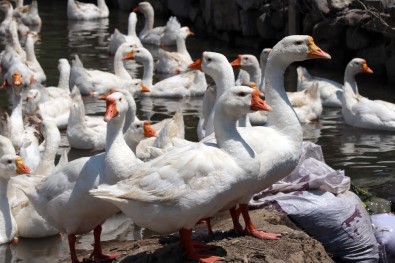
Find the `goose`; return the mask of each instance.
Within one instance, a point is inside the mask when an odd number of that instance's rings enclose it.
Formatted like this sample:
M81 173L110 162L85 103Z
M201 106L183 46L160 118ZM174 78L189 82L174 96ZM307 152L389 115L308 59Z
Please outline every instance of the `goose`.
M155 64L155 70L160 73L174 74L178 74L187 70L189 65L193 62L191 57L186 47L185 39L190 35L194 35L192 31L187 27L182 27L178 33L176 41L177 47L177 52L172 52L166 51L162 49L159 49L158 56L158 60Z
M177 98L180 97L201 96L203 95L207 85L205 77L203 73L199 71L190 71L161 80L154 85L152 85L153 79L154 64L152 55L146 48L133 48L130 52L125 55L123 59L133 59L143 64L144 70L142 81L142 85L151 91L141 95L155 97L173 97Z
M114 57L114 72L115 74L99 70L89 70L84 68L84 66L78 56L79 55L75 55L75 58L72 62L71 72L70 77L70 85L72 88L75 84L80 90L81 94L86 95L99 95L108 92L111 88L118 87L126 88L129 86L134 86L131 75L129 73L125 68L123 62L123 54L130 50L129 44L123 43L118 49Z
M40 144L42 140L42 139L39 132L35 126L33 125L28 125L24 127L23 136L23 142L18 154L22 157L25 163L31 170L31 171L35 171L40 161Z
M68 121L68 126L66 132L67 138L69 143L71 147L78 149L87 149L95 151L102 150L105 148L106 136L106 125L99 122L94 125L89 125L85 117L85 112L83 103L79 103L78 101L74 101L70 110L70 113Z
M238 130L245 141L254 149L258 156L257 157L261 162L260 170L256 179L254 186L251 187L251 192L239 200L238 203L246 225L244 232L250 235L261 238L276 239L279 235L257 231L251 221L248 214L248 203L254 193L261 191L290 173L297 164L301 153L303 136L301 125L289 100L284 88L284 74L286 69L292 62L301 61L312 58L330 58L330 56L315 45L312 37L301 35L292 35L284 38L275 45L269 55L265 75L265 96L267 103L271 106L273 110L269 112L266 126L260 126L240 128ZM201 59L195 62L192 66L196 68L200 67L206 73L216 78L223 75L227 70L223 70L230 65L221 54L215 53L204 52ZM231 206L236 203L230 203L222 209L230 209L235 231L242 232L243 230L241 226L238 222L238 216L234 207ZM212 134L203 140L205 142L214 142L216 134Z
M255 84L259 86L261 81L261 73L259 64L258 60L254 55L246 54L240 54L235 60L231 62L232 67L238 68L242 69L239 72L238 79L237 77L236 84L238 85L247 83L252 82L257 83Z
M10 2L6 1L2 1L0 4L0 10L4 13L4 17L2 22L0 24L0 35L4 36L7 34L9 26L12 20L13 14L13 8Z
M120 45L124 43L128 43L130 46L141 47L142 47L142 44L136 33L136 31L137 17L135 12L131 12L129 15L128 22L128 34L126 35L120 33L118 29L114 29L114 32L110 37L109 45L108 50L110 54L115 54Z
M311 87L313 81L317 82L319 88L322 104L323 106L332 107L342 107L343 84L337 82L326 78L316 77L312 77L308 72L306 68L299 66L297 69L297 90L300 91Z
M374 73L367 65L366 60L359 58L354 58L349 63L346 68L343 90L342 109L343 118L348 125L356 127L376 130L395 131L395 112L389 109L387 105L361 96L356 92L357 88L355 79L355 75L361 72L364 73Z
M319 119L323 110L322 104L317 82L313 82L311 87L307 89L301 91L291 92L287 92L287 95L298 117L300 122L303 123L317 122Z
M38 7L38 2L35 0L33 0L30 5L23 6L23 2L21 7L17 3L17 5L13 13L14 18L15 17L19 17L23 23L24 24L29 26L33 26L35 30L33 31L37 31L37 27L41 27L42 23L41 17L39 16Z
M13 183L17 185L22 185L26 184L25 181L29 181L38 182L53 172L55 168L55 158L61 140L61 136L56 124L53 120L43 120L41 123L41 129L44 139L43 143L39 147L43 149L39 154L40 158L35 170L31 170L32 175L29 177L23 176L13 177ZM25 195L18 193L13 201L12 212L18 227L18 236L28 238L38 238L56 235L60 232L40 216Z
M109 14L109 10L105 2L105 0L98 0L97 2L97 6L93 4L89 3L85 3L73 0L68 0L67 9L67 15L68 19L75 20L91 20L95 19L108 18Z
M243 186L238 180L248 184L253 170L259 169L259 162L255 161L253 150L240 137L236 129L236 122L242 115L253 110L270 110L268 106L256 95L259 94L248 87L236 86L227 90L219 101L216 113L216 133L218 141L218 145L199 143L187 145L186 147L176 148L149 162L143 164L133 170L133 176L114 185L100 185L97 189L89 191L93 196L107 201L117 206L138 225L152 230L158 233L170 233L179 230L181 243L185 247L188 259L197 260L201 262L213 262L221 258L206 254L200 254L192 244L191 235L191 228L202 218L213 215L225 204L234 197L232 193L238 195ZM162 220L157 220L158 216Z
M7 154L0 157L0 223L0 244L5 244L11 242L16 242L17 236L17 225L15 219L12 214L7 193L8 189L9 181L11 177L17 174L22 174L30 172L28 167L24 164L22 158L14 154Z
M170 17L166 25L161 27L153 27L154 23L154 10L152 6L149 2L140 2L139 5L132 11L143 13L145 19L144 28L139 32L139 37L142 43L147 44L154 45L158 46L162 44L167 45L176 45L176 40L177 34L181 27L176 17Z
M71 259L73 263L79 262L75 249L76 235L84 234L94 230L94 236L95 244L92 256L95 261L114 259L115 255L106 255L102 253L100 241L101 226L105 220L119 211L117 207L109 203L97 199L90 196L88 191L95 188L100 184L113 184L125 178L134 165L140 165L141 161L137 159L124 140L122 131L128 104L121 93L116 92L106 98L106 111L104 118L107 122L106 152L89 157L84 157L71 161L61 169L43 179L38 185L22 189L41 216L62 232L67 233L68 237ZM68 211L68 215L64 216L64 211Z
M147 161L146 160L152 159L162 154L172 147L173 147L175 142L178 144L185 144L190 142L184 140L184 124L182 111L178 110L171 119L164 122L164 126L157 133L149 121L134 121L125 134L125 140L139 159Z
M27 34L27 36L25 45L26 55L26 63L30 70L33 72L35 81L41 83L46 81L46 76L44 71L37 59L35 54L34 47L36 41L40 39L38 35L34 32L31 32Z

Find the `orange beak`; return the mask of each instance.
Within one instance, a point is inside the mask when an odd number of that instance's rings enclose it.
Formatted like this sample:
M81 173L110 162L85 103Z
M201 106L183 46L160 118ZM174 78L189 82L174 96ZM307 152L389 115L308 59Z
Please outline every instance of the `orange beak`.
M104 121L108 122L109 121L118 115L119 112L118 111L116 105L116 101L113 99L111 99L107 98L106 103L106 111L104 117Z
M198 59L196 60L192 63L189 66L188 64L188 68L194 69L197 70L201 70L202 72L202 66L201 68L202 63L202 59Z
M331 56L327 53L321 50L314 42L313 38L310 36L309 35L308 42L308 50L309 48L307 55L308 58L318 58L331 59Z
M14 86L18 86L22 84L22 77L20 73L18 72L17 72L12 75L13 83Z
M150 138L148 137L154 137L156 136L156 132L152 127L149 121L144 121L144 137Z
M366 61L365 60L362 64L361 68L361 72L366 73L373 74L373 70L369 68Z
M252 92L252 96L250 109L253 111L263 110L266 111L271 111L272 109L268 104L259 97L263 95L263 93L257 89L256 89Z
M194 32L190 31L189 31L188 35L194 36L195 35Z
M140 10L138 6L134 8L133 11L134 12L138 13L139 11L140 13Z
M130 60L134 59L135 55L134 50L133 50L129 52L121 59L126 60Z
M22 158L20 157L18 157L15 162L16 166L16 172L19 174L29 174L30 172L30 168L26 165L24 163Z
M7 88L8 84L8 81L5 79L2 84L2 88L5 88L3 89Z
M141 92L145 92L143 93L147 92L151 92L150 89L143 84L141 84Z
M113 93L117 91L114 89L110 89L109 91L105 93L98 97L99 100L106 100L107 97Z
M230 63L232 67L236 67L237 68L241 66L241 57L239 56L238 55L237 59L236 59Z

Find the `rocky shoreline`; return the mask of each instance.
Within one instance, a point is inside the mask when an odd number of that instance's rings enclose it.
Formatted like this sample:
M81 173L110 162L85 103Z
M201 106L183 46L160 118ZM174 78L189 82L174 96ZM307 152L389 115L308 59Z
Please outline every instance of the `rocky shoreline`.
M224 262L260 262L275 263L286 262L325 263L334 262L326 252L321 243L309 236L295 225L285 214L269 211L262 209L251 211L251 217L258 228L268 232L281 233L282 237L278 240L261 240L248 236L237 236L231 231L232 223L227 211L214 218L212 224L215 232L213 236L207 238L205 234L197 234L194 240L200 240L214 246L213 251L224 258ZM145 239L133 241L117 241L117 240L102 242L104 253L114 253L119 255L116 262L127 263L153 262L170 263L178 263L185 262L182 249L178 244L178 235L173 235L155 236ZM92 251L79 251L79 258L88 258ZM198 231L206 229L204 225L200 225L194 233L204 233L204 231ZM67 263L71 260L65 260L61 263ZM87 260L83 262L91 262Z

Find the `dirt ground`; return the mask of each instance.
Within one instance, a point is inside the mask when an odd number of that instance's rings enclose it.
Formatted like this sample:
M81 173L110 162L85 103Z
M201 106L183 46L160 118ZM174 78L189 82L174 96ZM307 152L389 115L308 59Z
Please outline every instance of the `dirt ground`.
M261 240L248 236L237 236L231 231L232 223L228 213L223 213L219 215L212 220L214 235L209 237L205 235L197 234L195 240L199 240L215 246L212 251L217 255L224 258L223 262L236 262L251 263L255 262L280 263L295 263L302 262L306 263L315 262L319 263L333 262L329 255L325 251L321 243L312 238L298 228L286 215L276 212L259 209L251 212L251 217L257 228L268 232L281 233L282 237L278 240ZM170 263L176 263L187 262L183 255L183 250L178 244L178 234L173 235L159 236L153 236L149 238L135 241L108 241L102 243L103 247L104 253L118 254L119 256L115 262L126 263L146 263L151 262ZM79 259L89 257L91 251L79 252ZM199 225L197 231L199 233L200 228L205 230L205 225ZM91 262L85 259L84 262ZM62 261L65 263L70 261Z

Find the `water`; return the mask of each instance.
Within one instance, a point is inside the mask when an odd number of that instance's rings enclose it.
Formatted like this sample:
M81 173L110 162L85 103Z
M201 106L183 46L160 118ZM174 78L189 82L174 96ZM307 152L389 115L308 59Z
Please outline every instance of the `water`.
M343 169L356 185L366 188L378 196L384 198L395 197L395 133L366 130L349 127L343 121L340 110L336 109L324 109L322 118L318 124L308 124L303 126L305 139L310 140L322 146L326 162L335 169ZM67 58L70 62L76 53L87 68L92 68L112 71L112 58L107 53L108 39L114 28L118 28L121 32L126 33L128 13L112 9L110 18L105 20L89 22L72 22L67 20L66 13L66 1L39 1L39 8L43 23L40 34L43 41L36 44L36 54L47 75L47 86L56 86L59 74L57 68L58 58ZM68 259L67 237L61 236L41 239L21 239L17 246L0 246L0 262L56 262L60 259ZM172 115L179 107L183 107L187 139L196 140L196 126L200 110L201 98L171 100L161 99L145 99L141 101L137 100L138 108L138 118L157 121ZM195 36L188 39L187 46L193 58L198 58L203 51L212 51L224 53L231 61L240 53L251 53L257 56L260 51L250 47L238 48L232 47L225 43ZM395 102L395 92L379 78L371 76L359 76L358 81L361 94L371 98L382 99ZM121 214L109 221L104 228L104 235L103 240L110 240L116 238L126 240L137 238L140 234L138 230L134 231L132 222ZM105 108L104 102L89 98L84 98L88 114L103 115ZM316 67L310 68L312 74L331 78L342 82L342 70L326 70ZM85 235L79 238L77 249L92 249L92 235ZM289 70L286 83L289 90L294 89L295 66ZM69 153L70 160L86 155L91 155L91 152L71 149ZM8 106L5 91L0 92L0 106ZM139 16L138 28L142 28L143 18ZM164 21L158 21L157 25L164 24Z

